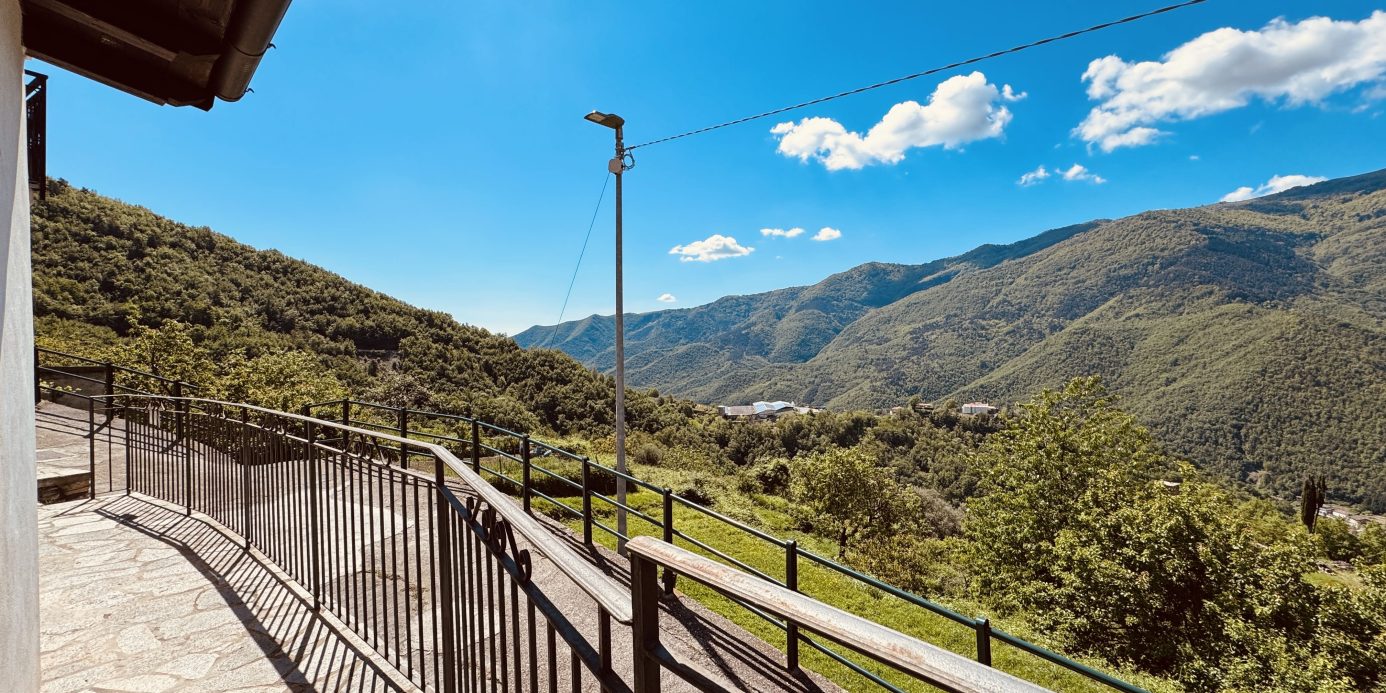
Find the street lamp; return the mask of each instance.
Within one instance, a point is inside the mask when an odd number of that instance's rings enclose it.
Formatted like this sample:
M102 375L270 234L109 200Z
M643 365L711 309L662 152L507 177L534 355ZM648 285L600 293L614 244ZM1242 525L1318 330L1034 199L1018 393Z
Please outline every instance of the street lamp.
M615 426L616 467L618 474L616 479L618 552L625 555L625 536L627 532L626 493L625 406L625 375L623 303L622 216L622 174L630 167L626 165L627 154L623 144L623 131L624 119L617 115L602 113L595 110L585 116L586 120L614 130L615 138L615 154L608 164L608 171L616 177L615 202L615 346L616 353L615 392L616 421Z

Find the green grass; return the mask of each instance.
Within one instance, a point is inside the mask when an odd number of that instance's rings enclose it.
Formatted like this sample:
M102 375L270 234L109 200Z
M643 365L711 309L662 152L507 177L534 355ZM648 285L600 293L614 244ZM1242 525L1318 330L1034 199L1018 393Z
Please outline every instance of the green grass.
M1319 587L1343 587L1354 590L1363 588L1363 584L1361 579L1355 571L1343 573L1334 573L1314 572L1306 574L1304 580Z
M969 658L975 656L975 630L801 557L799 561L799 590L806 595ZM785 549L677 502L673 514L676 529L778 580L785 579ZM796 541L801 549L832 559L838 551L834 542L794 529L794 521L784 510L784 501L773 496L754 498L727 488L718 489L716 510L775 536ZM1115 689L993 639L993 665L999 669L1054 690L1098 693ZM782 629L711 589L683 577L676 589L783 651L786 638ZM800 645L801 665L852 691L880 690L874 683L805 644ZM1179 690L1169 681L1127 671L1117 671L1103 661L1087 659L1083 663L1153 691ZM700 473L654 467L636 469L636 476L659 486L679 487ZM934 690L864 657L853 655L848 659L905 690ZM656 519L662 515L661 495L644 490L632 490L627 500L631 507ZM582 521L536 497L533 509L559 519L576 533L582 532ZM662 537L662 529L634 515L628 515L629 534ZM1033 635L1023 622L993 621L993 626L1034 642ZM594 517L605 525L614 526L615 509L610 504L594 499ZM614 550L616 537L594 526L594 540ZM977 605L957 602L947 605L962 614L983 614ZM721 559L679 538L676 544L717 561ZM580 511L580 498L559 498L571 509Z

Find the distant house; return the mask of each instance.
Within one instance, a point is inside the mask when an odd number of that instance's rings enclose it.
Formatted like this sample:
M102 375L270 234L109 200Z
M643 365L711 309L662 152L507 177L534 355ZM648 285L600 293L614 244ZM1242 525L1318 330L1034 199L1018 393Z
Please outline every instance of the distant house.
M792 402L779 401L771 402L759 401L748 405L718 406L718 413L725 418L736 419L771 420L790 414L811 413L818 411L809 407L801 407Z
M921 401L914 404L915 411L921 413L931 413L935 406L931 403Z
M994 413L999 409L984 402L974 402L961 405L961 413L967 415L989 415Z
M1318 516L1340 520L1346 523L1350 531L1357 533L1362 531L1372 524L1380 524L1386 527L1386 517L1369 513L1358 513L1344 506L1326 505L1318 510Z

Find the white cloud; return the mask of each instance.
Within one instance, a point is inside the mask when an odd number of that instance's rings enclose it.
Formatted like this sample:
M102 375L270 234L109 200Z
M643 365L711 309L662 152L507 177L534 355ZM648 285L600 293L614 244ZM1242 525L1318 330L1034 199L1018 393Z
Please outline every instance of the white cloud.
M1273 175L1266 183L1256 187L1242 186L1220 198L1220 202L1236 202L1281 192L1292 188L1309 185L1327 180L1325 177L1290 174L1291 175Z
M1006 84L1001 90L987 81L982 72L952 77L939 84L924 106L913 100L896 104L865 135L849 131L837 121L823 117L807 117L797 123L785 122L775 125L770 132L779 137L778 153L805 161L816 159L829 170L856 169L875 163L895 164L903 160L906 151L912 148L935 146L954 149L973 141L1001 136L1012 117L1011 112L998 101L1023 99L1025 93L1017 94Z
M1105 178L1095 174L1080 164L1074 163L1070 168L1059 171L1057 171L1065 181L1086 181L1099 185L1107 182Z
M802 234L805 230L801 226L788 229L772 228L761 228L760 233L766 237L778 237L793 238Z
M1191 161L1198 161L1200 160L1200 156L1196 154L1192 154L1187 158Z
M680 262L711 262L724 259L748 255L754 251L753 247L739 245L734 237L713 234L704 240L691 242L685 245L677 245L670 250L668 254L680 256Z
M1042 164L1034 170L1025 173L1018 179L1017 184L1023 187L1027 187L1040 182L1048 178L1051 174Z
M1108 151L1121 147L1146 145L1167 134L1153 126L1163 123L1195 119L1247 105L1254 98L1295 106L1320 102L1329 95L1363 84L1379 83L1386 74L1386 11L1377 10L1358 23L1316 16L1293 24L1278 18L1256 32L1222 28L1202 34L1167 53L1158 61L1128 62L1113 54L1092 61L1082 76L1089 98L1099 102L1073 132L1084 141ZM1364 97L1380 98L1372 88Z
M656 300L660 302L667 303L673 303L677 301L676 297L672 294L667 292L660 295Z
M1056 167L1051 170L1042 165L1031 171L1025 173L1017 180L1017 184L1023 187L1035 185L1055 175L1066 181L1085 181L1100 185L1107 182L1105 178L1095 174L1081 164L1075 163L1067 169Z
M822 227L815 235L811 237L811 240L818 241L829 241L841 238L842 234L840 230L830 227Z

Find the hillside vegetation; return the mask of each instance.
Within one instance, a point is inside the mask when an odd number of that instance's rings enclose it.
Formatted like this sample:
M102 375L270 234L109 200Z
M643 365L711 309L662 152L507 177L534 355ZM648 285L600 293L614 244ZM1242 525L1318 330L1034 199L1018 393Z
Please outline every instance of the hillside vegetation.
M614 383L559 352L526 352L508 338L459 323L444 313L420 309L273 250L257 250L204 227L187 226L61 181L53 181L48 199L33 205L34 306L40 341L90 352L125 337L147 336L141 352L116 359L195 382L206 382L210 373L166 373L175 363L158 363L158 340L150 331L167 325L204 349L211 364L224 366L233 355L251 358L293 351L311 354L349 391L390 404L473 412L504 426L600 436L611 432ZM653 419L660 402L634 392L631 413L636 426Z
M721 299L702 307L629 316L627 344L629 382L712 403L783 399L840 409L877 408L900 404L910 397L1010 403L1079 375L1099 374L1172 452L1230 478L1255 483L1280 495L1292 495L1306 473L1325 473L1337 498L1386 511L1386 315L1386 175L1385 171L1323 183L1245 202L1154 212L1060 229L1008 246L991 246L923 265L866 264L809 286ZM597 368L610 367L610 317L594 317L553 327L534 327L515 338L522 345L552 345Z
M1352 533L1345 522L1324 518L1312 533L1280 503L1198 471L1169 454L1153 433L1121 408L1097 377L1081 377L1042 392L1000 417L960 416L955 406L885 415L861 411L833 411L756 424L728 421L666 394L631 389L629 453L637 474L724 515L797 540L807 549L967 612L1157 691L1371 691L1386 679L1386 528ZM38 343L196 383L205 395L287 409L342 396L478 416L607 462L612 454L612 381L557 350L523 350L512 341L411 306L274 251L258 251L204 228L192 228L56 180L49 199L33 207ZM960 286L991 269L1009 271L1099 230L1074 227L1022 245L976 250L965 268L951 260L929 269L873 265L832 288L794 293L803 314L832 306L861 312L841 333L923 293L909 289L921 281ZM835 573L808 566L800 588L818 598L969 656L972 633ZM681 505L680 530L772 575L784 569L779 548ZM1059 690L1102 691L1098 685L1002 646L996 666ZM679 588L773 642L777 636L752 614L694 585ZM811 652L804 661L852 691L864 687L861 677ZM1076 339L1074 354L1119 352L1120 339ZM632 503L653 513L658 494L636 492ZM1013 377L1021 388L1023 370L992 369L992 377ZM553 484L558 503L579 504L561 484ZM1343 272L1372 273L1354 260L1338 260ZM545 461L572 478L580 467ZM778 337L788 350L801 343L786 332ZM1196 367L1246 368L1213 360ZM1230 303L1209 310L1235 312L1247 307ZM654 530L636 520L634 532Z

